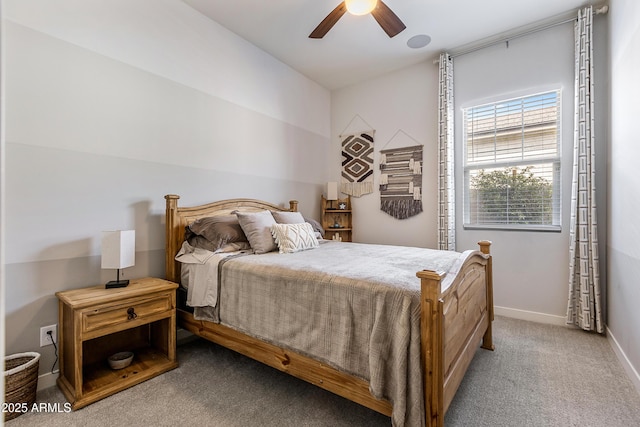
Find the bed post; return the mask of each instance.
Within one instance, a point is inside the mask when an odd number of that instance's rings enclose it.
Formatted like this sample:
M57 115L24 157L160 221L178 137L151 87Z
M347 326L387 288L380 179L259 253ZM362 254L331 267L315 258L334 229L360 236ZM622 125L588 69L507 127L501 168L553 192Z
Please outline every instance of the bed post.
M486 255L489 255L486 268L487 286L487 307L489 318L488 327L483 337L482 348L494 351L495 348L492 339L492 323L494 319L493 291L492 270L492 258L490 252L491 241L484 240L477 243L479 244L481 252Z
M289 201L290 207L290 211L293 212L297 212L298 210L298 201L296 200L291 200Z
M165 195L166 203L166 268L166 279L170 281L179 282L177 274L176 262L174 258L175 255L171 249L176 248L179 244L176 240L175 228L177 225L175 222L178 217L177 212L179 195L169 194Z
M427 427L444 427L444 372L443 349L443 304L440 298L441 290L441 280L445 277L445 272L439 272L424 270L416 274L421 280L421 356L424 372L423 385L425 389L425 423Z

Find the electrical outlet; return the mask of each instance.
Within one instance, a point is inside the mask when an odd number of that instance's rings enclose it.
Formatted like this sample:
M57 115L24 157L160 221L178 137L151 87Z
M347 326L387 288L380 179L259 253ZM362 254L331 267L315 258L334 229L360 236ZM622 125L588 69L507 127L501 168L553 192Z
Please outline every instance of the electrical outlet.
M56 324L40 328L40 347L48 346L53 344L53 342L57 342L57 326ZM47 335L50 330L51 332L51 336Z

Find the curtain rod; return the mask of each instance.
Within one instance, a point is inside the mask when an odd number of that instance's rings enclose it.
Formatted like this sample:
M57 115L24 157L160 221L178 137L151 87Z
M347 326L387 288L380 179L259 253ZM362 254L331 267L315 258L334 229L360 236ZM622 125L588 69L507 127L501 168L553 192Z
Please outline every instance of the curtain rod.
M503 43L507 43L512 40L545 30L571 22L575 21L576 17L576 12L572 11L557 16L522 27L517 32L505 32L495 36L491 37L453 49L449 52L450 56L454 58L460 56L482 49ZM609 7L607 4L599 6L594 6L594 13L597 15L608 13ZM434 64L439 62L439 59L434 59Z

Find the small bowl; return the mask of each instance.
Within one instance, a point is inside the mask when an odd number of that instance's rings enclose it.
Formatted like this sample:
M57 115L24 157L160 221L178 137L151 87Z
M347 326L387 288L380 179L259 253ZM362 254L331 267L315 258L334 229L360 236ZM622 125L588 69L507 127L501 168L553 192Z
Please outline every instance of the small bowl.
M108 362L111 368L115 370L122 369L130 365L132 361L134 356L133 352L126 351L124 352L119 352L114 354L108 358Z

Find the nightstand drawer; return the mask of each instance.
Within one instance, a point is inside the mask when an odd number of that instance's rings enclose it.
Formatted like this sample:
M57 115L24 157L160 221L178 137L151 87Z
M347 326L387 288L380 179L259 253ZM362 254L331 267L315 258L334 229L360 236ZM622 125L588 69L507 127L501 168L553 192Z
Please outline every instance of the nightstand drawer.
M172 295L169 293L146 298L136 298L123 301L116 305L109 305L82 312L82 331L86 333L103 328L126 323L136 320L142 320L146 317L148 317L173 310L172 299Z

